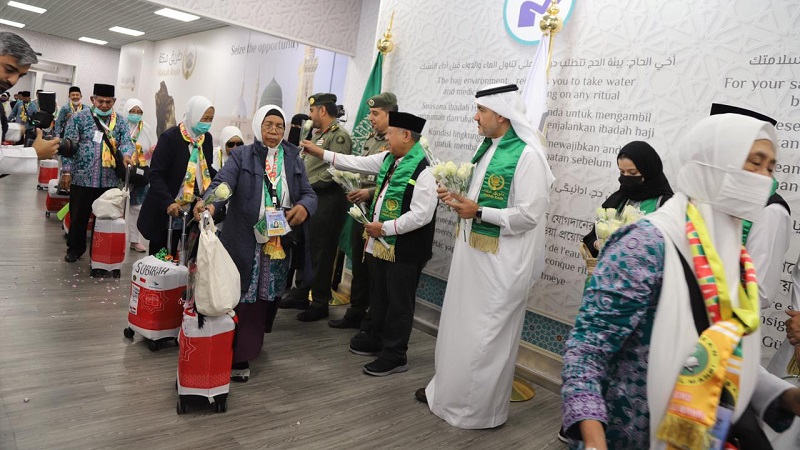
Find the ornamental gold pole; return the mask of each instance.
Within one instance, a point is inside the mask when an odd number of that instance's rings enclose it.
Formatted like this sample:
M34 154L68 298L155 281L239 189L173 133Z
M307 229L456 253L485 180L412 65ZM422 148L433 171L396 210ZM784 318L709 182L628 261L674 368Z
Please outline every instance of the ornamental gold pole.
M377 48L384 56L391 52L394 48L394 44L392 40L392 36L391 32L395 13L395 11L393 10L387 30L384 32L383 37L378 40L377 44Z
M545 15L543 15L540 21L540 30L548 35L549 41L547 60L547 68L546 70L547 78L549 81L550 70L552 63L552 53L555 34L562 30L563 22L559 16L560 10L558 6L558 0L553 0L547 10Z

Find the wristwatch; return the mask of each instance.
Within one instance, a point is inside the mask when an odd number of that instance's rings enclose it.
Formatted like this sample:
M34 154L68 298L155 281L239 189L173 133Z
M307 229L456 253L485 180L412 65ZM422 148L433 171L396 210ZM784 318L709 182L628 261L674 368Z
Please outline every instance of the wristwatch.
M479 207L476 212L475 214L475 218L478 223L482 223L482 216L483 208L481 207Z

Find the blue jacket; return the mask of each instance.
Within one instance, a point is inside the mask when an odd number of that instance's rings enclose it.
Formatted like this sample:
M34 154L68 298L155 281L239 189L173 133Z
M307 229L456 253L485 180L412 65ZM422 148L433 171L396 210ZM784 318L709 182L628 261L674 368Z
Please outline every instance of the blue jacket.
M207 192L212 192L221 182L227 182L233 192L228 201L225 222L220 239L239 270L242 286L242 292L246 292L251 279L256 241L253 228L258 220L261 206L265 165L265 157L258 155L257 148L265 155L266 151L261 141L254 144L238 147L233 150L224 166L217 174ZM284 150L284 172L289 190L289 198L293 205L302 205L308 212L309 218L316 212L318 199L309 182L297 147L284 140L281 144ZM304 246L305 264L303 271L305 281L312 278L310 249L307 224L308 219L302 224L302 231L306 237ZM215 205L217 212L224 203L220 202Z

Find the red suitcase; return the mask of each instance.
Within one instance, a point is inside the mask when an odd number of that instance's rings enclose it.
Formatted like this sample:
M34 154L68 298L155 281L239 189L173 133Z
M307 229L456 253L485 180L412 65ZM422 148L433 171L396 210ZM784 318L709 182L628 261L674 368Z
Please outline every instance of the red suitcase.
M46 207L46 217L50 217L51 213L59 212L69 201L69 193L59 192L58 184L58 180L54 179L49 181L47 188Z
M179 339L180 355L177 371L177 386L178 392L177 413L181 414L187 412L187 403L194 397L199 397L213 404L216 412L225 412L227 408L227 399L229 388L237 319L233 312L228 315L213 317L203 316L202 320L192 307L188 307L184 310Z
M114 278L119 278L121 268L126 256L127 246L127 224L124 218L112 219L96 219L92 238L91 257L91 277L99 277L111 273Z
M65 238L67 237L71 224L71 218L69 210L65 215L63 220L62 227L65 234ZM94 228L95 217L92 213L89 220L87 224L87 238L91 238L91 234Z
M59 165L58 161L51 159L39 161L39 167L37 189L40 190L48 190L50 180L57 180L58 178Z

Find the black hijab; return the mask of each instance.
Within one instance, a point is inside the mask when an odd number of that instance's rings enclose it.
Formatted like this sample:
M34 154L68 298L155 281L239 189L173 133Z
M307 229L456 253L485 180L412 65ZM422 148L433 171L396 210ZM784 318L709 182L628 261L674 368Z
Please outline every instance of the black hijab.
M662 161L654 148L644 141L632 141L621 148L617 159L625 158L631 160L643 177L643 183L633 187L626 187L620 186L619 190L614 193L601 205L605 208L617 208L627 200L640 201L664 196L662 203L673 196L673 192L664 174Z
M291 126L287 140L289 142L295 145L295 146L299 146L301 141L309 138L306 136L301 136L301 131L303 122L310 119L309 115L303 114L297 114L293 116L291 122Z

